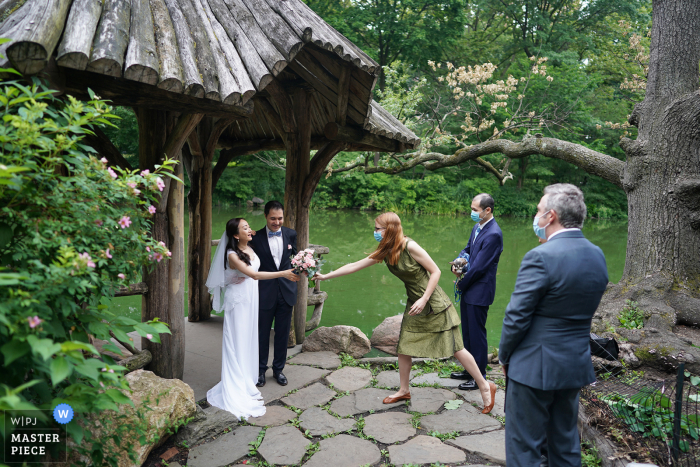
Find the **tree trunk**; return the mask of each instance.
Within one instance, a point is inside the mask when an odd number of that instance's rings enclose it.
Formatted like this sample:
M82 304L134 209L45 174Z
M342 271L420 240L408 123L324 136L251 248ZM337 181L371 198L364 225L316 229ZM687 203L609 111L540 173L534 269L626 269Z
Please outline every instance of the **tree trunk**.
M170 189L167 202L167 211L169 222L169 242L171 255L168 265L168 315L171 334L165 334L161 336L161 346L169 350L170 354L169 358L172 377L182 379L184 373L185 333L184 310L184 283L185 278L184 263L185 250L184 243L184 183L172 183ZM184 174L181 154L178 162L174 169L174 175L183 180Z

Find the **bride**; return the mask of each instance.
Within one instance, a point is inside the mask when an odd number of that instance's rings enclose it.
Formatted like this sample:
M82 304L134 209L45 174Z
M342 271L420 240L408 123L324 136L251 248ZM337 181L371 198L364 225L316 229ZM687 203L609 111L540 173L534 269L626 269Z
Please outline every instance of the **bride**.
M259 417L265 414L265 408L261 394L255 384L258 377L258 281L283 277L292 281L298 281L299 277L290 270L275 272L258 272L260 261L248 244L252 238L253 232L244 218L234 218L227 222L226 229L217 247L206 284L213 297L213 309L219 312L224 310L221 381L207 392L207 400L211 405L230 412L239 418ZM222 290L224 293L223 304L221 298Z

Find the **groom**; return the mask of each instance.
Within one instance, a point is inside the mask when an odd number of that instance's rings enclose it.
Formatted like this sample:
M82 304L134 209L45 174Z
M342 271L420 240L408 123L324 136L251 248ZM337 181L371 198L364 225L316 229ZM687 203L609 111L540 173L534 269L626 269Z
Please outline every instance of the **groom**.
M296 301L297 289L296 283L282 278L258 281L259 293L259 317L258 322L259 356L259 376L256 386L261 387L266 384L265 374L268 368L269 344L271 328L274 319L274 356L272 366L273 376L280 385L288 385L288 380L282 372L286 361L288 341L291 327L292 310ZM261 261L260 271L274 272L291 268L290 256L296 255L296 231L282 226L284 215L284 206L279 201L269 201L264 208L266 227L257 231L250 244Z

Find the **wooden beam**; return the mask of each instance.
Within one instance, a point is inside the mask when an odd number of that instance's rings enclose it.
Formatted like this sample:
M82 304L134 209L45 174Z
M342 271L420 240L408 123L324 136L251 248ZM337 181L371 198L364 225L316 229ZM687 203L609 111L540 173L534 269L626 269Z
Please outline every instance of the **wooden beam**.
M183 145L192 131L203 118L203 114L183 114L180 115L174 128L169 133L165 141L163 148L163 152L166 157L173 158L178 158ZM157 208L159 210L165 210L168 202L168 194L170 190L170 186L173 181L170 177L163 177L165 185L163 190L161 200Z
M274 108L268 101L267 98L262 97L260 98L254 98L254 104L256 107L256 111L260 111L264 113L265 116L274 128L279 134L283 139L286 138L286 131L281 118L279 114Z
M375 150L380 150L386 152L399 152L399 142L388 138L372 134L364 130L346 126L341 126L334 122L329 122L324 128L324 135L328 140L339 141L371 147Z
M302 206L309 207L312 196L327 166L335 156L344 149L347 143L336 141L332 141L328 143L316 153L310 163L310 168L309 173L304 182L302 190L301 200Z
M61 90L82 100L89 100L88 88L92 89L101 99L109 99L113 105L148 108L158 110L206 114L213 117L234 118L244 118L252 115L253 109L252 102L245 105L229 105L209 99L202 99L161 89L157 87L122 78L112 77L75 69L59 67L60 74L65 78L65 88Z
M272 100L278 108L282 126L286 133L297 131L297 123L295 117L293 104L289 96L285 90L277 80L273 79L267 86L265 89L269 94Z
M340 126L345 126L347 114L350 89L350 83L351 71L350 67L343 65L340 70L340 74L338 82L338 97L336 121Z
M126 170L134 170L118 149L114 145L106 134L98 127L96 126L91 130L96 134L92 135L86 134L83 139L83 141L97 151L98 154L106 158L110 165L119 167Z

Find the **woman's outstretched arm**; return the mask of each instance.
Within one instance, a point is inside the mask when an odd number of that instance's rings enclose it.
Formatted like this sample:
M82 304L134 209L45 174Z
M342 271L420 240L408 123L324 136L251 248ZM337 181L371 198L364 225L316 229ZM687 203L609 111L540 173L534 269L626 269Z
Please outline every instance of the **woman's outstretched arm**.
M232 252L228 254L229 266L230 267L237 270L249 277L255 280L265 280L279 278L284 278L295 282L299 280L299 276L293 273L293 269L275 272L264 272L256 271L240 259L236 253Z
M351 274L360 270L378 263L378 262L368 257L367 258L360 260L356 262L345 265L338 269L327 274L317 274L311 279L316 280L325 280L346 275Z
M409 252L414 259L430 273L430 278L424 294L421 298L414 303L409 311L409 315L415 315L421 313L428 302L438 283L441 273L439 268L426 251L415 242L409 242L407 246Z

